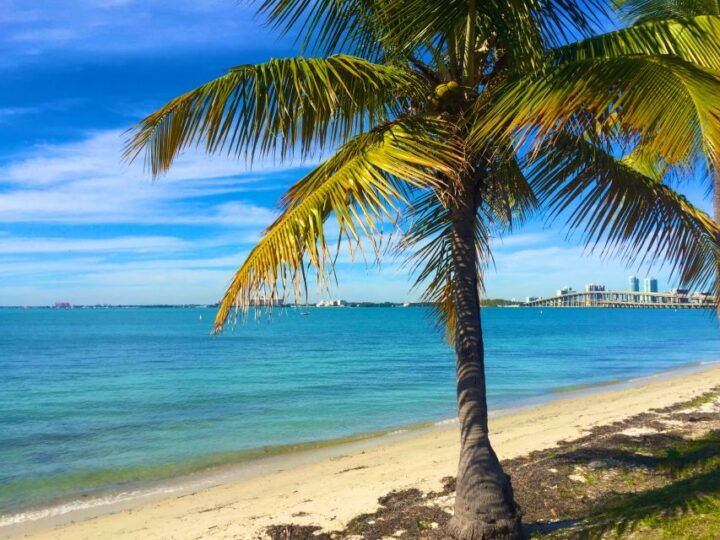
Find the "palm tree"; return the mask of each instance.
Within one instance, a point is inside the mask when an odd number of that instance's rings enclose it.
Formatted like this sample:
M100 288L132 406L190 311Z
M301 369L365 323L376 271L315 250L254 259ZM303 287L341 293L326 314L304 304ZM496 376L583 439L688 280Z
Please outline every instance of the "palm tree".
M717 227L667 183L718 162L720 143L720 75L720 18L712 16L654 20L604 33L611 10L600 0L315 0L263 0L258 9L281 32L300 30L305 50L318 56L275 59L256 65L243 65L169 102L139 124L126 150L131 159L143 152L153 175L165 172L182 149L202 143L207 151L252 159L266 155L304 158L332 151L332 155L290 188L282 200L282 212L237 271L221 303L213 330L220 333L233 313L245 313L257 299L304 293L312 275L322 287L333 277L333 264L341 244L353 252L372 250L380 257L379 238L392 231L392 247L409 256L425 299L433 302L456 352L457 396L461 441L455 508L448 533L463 539L522 537L521 521L509 478L503 471L489 440L480 303L485 264L490 260L490 240L537 207L562 220L592 248L635 264L646 257L669 261L679 282L689 286L716 286Z
M636 25L668 19L692 20L701 25L711 21L712 25L720 14L720 2L716 0L619 0L617 4L623 19L631 24ZM713 215L716 224L720 225L720 166L716 163L710 163L710 172L712 173ZM720 316L720 308L717 312Z

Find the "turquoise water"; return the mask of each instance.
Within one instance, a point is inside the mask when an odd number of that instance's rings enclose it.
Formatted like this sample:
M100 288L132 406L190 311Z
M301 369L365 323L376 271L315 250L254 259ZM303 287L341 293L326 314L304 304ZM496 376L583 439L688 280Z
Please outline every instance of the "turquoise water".
M446 419L454 416L453 356L424 308L311 308L307 317L295 309L276 311L272 320L251 321L220 337L209 337L212 309L0 309L0 515L119 489L209 466L245 459L273 451L273 447L318 441L387 429L411 423ZM720 361L720 332L711 313L696 310L496 309L484 310L490 407L495 408L517 406L573 388L646 375L694 363Z

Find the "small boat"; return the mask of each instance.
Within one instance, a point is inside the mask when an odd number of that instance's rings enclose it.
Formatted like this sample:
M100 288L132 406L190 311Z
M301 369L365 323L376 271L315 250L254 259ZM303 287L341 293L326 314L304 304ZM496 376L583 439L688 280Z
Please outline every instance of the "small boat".
M304 312L300 312L299 315L303 316L307 316L311 313L305 311Z

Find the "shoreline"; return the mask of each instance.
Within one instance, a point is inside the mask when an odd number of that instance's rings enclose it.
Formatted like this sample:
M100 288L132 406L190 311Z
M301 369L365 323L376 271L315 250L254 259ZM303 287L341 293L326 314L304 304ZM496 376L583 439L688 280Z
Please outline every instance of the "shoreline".
M457 417L426 420L332 438L298 442L202 456L203 462L193 466L189 464L184 472L91 490L81 494L59 497L51 502L18 509L0 514L0 537L6 537L16 531L30 532L80 519L88 519L123 510L127 510L165 497L181 495L194 491L260 475L268 468L279 464L293 467L335 456L338 452L360 450L423 434L431 431L447 429L457 424ZM513 406L500 406L489 410L490 418L518 413L558 401L613 389L628 388L653 380L720 366L720 361L702 361L673 366L658 372L643 375L597 381L553 388L543 394L523 399ZM225 460L221 461L220 456L228 456Z
M427 488L436 487L442 476L453 474L456 457L457 424L453 419L424 422L344 439L309 443L311 448L221 466L157 483L152 490L134 490L107 497L95 505L87 506L93 499L82 501L86 508L76 508L64 513L36 510L44 517L0 527L0 536L8 537L38 533L38 538L93 538L81 529L143 513L160 508L174 516L173 507L183 506L183 514L193 511L184 504L202 494L197 506L204 506L201 501L236 490L243 501L247 491L258 491L258 479L281 481L319 469L331 469L339 462L364 461L361 465L349 466L334 472L364 483L365 497L353 497L336 509L340 515L329 516L303 509L274 516L263 515L262 508L276 508L278 502L290 499L296 509L317 499L311 498L295 501L282 489L258 494L259 503L250 507L253 511L233 515L233 524L243 530L258 530L268 523L284 521L332 526L359 513L372 510L378 497L393 489L421 484ZM608 405L618 400L633 401L633 394L641 395L658 387L683 386L685 392L653 397L654 406L665 406L700 393L720 382L720 368L715 362L691 364L640 377L584 385L546 395L532 403L521 404L516 407L498 409L491 412L491 427L498 452L504 458L552 445L602 422L588 422L586 415L567 413L569 403L592 409L594 402L603 402L613 395ZM419 479L417 467L405 475L393 470L393 462L399 462L398 447L416 450L418 445L425 448L424 462L432 468L437 464L447 474L423 473ZM573 426L548 427L535 436L513 435L512 421L533 417L533 424L551 423L553 410L574 418ZM627 407L604 417L610 422L650 408L649 403L634 403L633 407ZM366 479L363 470L384 467L383 477L397 476L394 483L385 478L380 482ZM322 491L322 473L312 477L317 486ZM95 532L100 536L125 537L121 534ZM390 460L383 463L379 456L390 453ZM214 513L212 508L203 510L201 515ZM346 491L356 491L345 482ZM414 455L406 449L401 455ZM433 441L441 444L429 449ZM364 462L375 457L371 465ZM216 512L226 507L219 505Z

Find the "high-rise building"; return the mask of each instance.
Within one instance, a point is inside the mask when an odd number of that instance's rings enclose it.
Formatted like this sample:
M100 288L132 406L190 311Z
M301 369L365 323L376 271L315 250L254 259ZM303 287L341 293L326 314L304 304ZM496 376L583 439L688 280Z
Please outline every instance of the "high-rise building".
M606 289L605 285L595 284L586 284L585 287L585 292L601 292L606 290Z
M640 279L635 276L629 276L629 290L633 292L639 292L639 280Z
M559 297L567 294L571 294L574 292L571 286L565 286L558 290L557 289L556 296Z
M658 284L657 279L648 277L644 279L644 292L658 292Z

